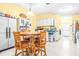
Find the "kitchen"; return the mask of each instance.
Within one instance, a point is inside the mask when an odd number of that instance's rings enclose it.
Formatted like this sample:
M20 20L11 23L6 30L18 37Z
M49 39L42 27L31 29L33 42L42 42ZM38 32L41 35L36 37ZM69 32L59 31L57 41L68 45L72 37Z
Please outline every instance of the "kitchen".
M76 30L75 25L76 27L76 20L78 23L78 19L79 15L75 14L79 12L78 11L79 7L78 9L79 4L58 4L48 3L50 4L46 3L43 4L39 3L40 4L34 3L35 4L29 3L7 3L9 4L3 3L5 4L0 4L0 53L7 51L9 51L11 48L13 52L14 51L12 55L14 55L16 53L15 50L16 49L14 45L15 45L15 40L13 32L25 32L26 35L28 30L29 33L31 33L31 39L35 38L32 36L34 35L35 37L36 33L37 32L41 33L39 32L44 31L46 32L46 42L45 40L46 45L45 56L53 55L54 55L53 52L54 51L53 48L54 47L54 49L57 48L55 49L59 49L56 47L59 47L60 47L60 50L62 45L60 44L64 42L65 42L64 40L63 42L63 37L66 41L66 38L70 39L68 40L67 41L71 43L70 45L71 46L71 44L76 44L74 42L78 39L76 38L75 40L76 35L75 37ZM58 53L60 52L57 52L59 50L56 50L58 56L59 55L62 55ZM75 10L76 11L72 10L75 8L74 7L76 7ZM58 44L61 40L62 42L59 44ZM53 44L57 46L52 46L54 45ZM34 50L33 52L35 53ZM37 35L39 35L38 33ZM52 54L51 52L52 50ZM33 56L35 56L34 54ZM40 12L37 12L38 11ZM66 33L68 34L65 34ZM39 53L40 55L40 52ZM47 52L47 55L46 54ZM37 55L38 57L38 54Z

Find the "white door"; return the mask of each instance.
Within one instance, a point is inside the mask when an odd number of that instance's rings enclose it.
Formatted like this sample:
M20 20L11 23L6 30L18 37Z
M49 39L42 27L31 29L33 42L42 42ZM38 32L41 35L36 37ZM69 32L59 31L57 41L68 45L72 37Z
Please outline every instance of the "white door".
M69 24L64 24L63 23L62 28L61 32L62 30L62 35L65 36L71 36L72 35L71 32L71 28Z
M16 19L13 19L9 18L9 47L15 46L14 45L14 39L13 32L16 31Z
M71 37L72 35L72 25L71 27L72 23L72 20L69 18L66 19L66 16L65 18L61 20L61 35L67 37Z
M8 34L7 36L8 32L8 19L5 17L0 16L0 50L2 50L8 48Z

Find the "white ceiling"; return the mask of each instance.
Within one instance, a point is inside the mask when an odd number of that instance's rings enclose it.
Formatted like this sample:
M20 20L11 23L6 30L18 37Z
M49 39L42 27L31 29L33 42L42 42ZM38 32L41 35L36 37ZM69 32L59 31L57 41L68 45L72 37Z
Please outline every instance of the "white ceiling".
M31 3L31 8L32 12L34 12L36 14L45 14L43 13L47 14L45 13L50 13L62 15L72 15L79 14L79 4L75 3L69 3L71 4L67 3L50 3L48 6L45 2L44 4L42 3ZM24 7L24 8L29 10L30 4L28 3L21 3L16 5L23 7Z

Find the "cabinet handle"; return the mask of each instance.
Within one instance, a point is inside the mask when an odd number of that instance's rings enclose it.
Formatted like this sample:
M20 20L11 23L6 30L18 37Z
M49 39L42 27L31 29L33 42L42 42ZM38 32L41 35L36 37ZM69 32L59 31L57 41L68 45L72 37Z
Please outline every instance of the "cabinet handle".
M6 26L6 40L8 37L8 28Z
M9 38L11 38L11 28L9 26Z

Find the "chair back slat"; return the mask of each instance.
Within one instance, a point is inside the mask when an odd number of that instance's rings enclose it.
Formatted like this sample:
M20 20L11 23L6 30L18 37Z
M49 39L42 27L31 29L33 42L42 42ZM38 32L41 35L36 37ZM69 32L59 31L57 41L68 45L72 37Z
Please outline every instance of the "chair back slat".
M47 32L43 31L41 32L40 33L40 44L45 43L46 43L46 33Z
M19 43L21 41L20 32L13 32L15 44L16 47L17 43Z

